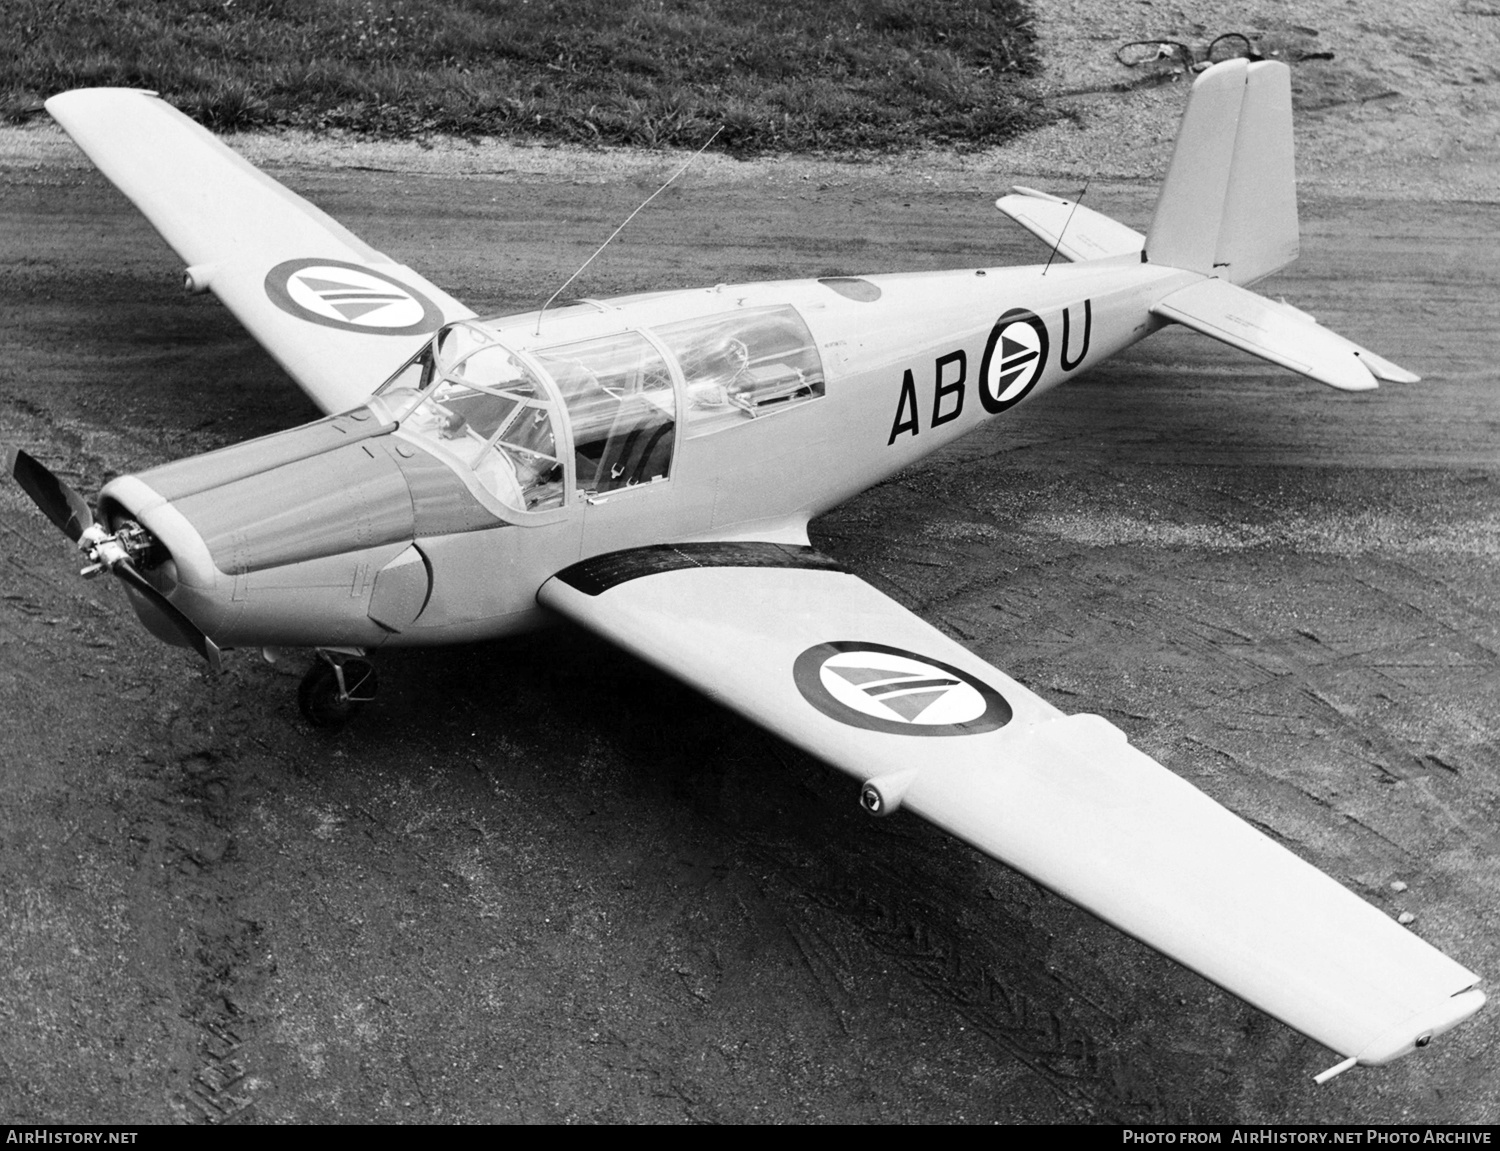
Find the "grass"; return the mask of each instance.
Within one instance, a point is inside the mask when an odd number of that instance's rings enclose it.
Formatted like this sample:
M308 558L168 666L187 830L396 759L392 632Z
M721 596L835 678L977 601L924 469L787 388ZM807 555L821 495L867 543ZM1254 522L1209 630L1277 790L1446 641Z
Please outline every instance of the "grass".
M722 125L716 147L733 152L894 150L929 143L981 148L1043 123L1047 114L1027 98L1025 80L1038 66L1031 16L1021 0L263 0L0 0L0 114L13 121L35 114L41 98L74 86L150 87L214 130L286 127L347 130L374 137L403 138L438 133L648 146L697 146Z

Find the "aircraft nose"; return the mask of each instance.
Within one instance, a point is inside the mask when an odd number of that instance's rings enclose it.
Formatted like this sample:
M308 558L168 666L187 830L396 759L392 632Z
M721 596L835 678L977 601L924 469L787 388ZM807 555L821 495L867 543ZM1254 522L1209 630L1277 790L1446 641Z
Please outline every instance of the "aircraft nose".
M278 464L250 475L232 477L197 491L172 494L171 506L189 530L204 550L198 558L217 571L232 576L320 559L402 539L411 540L414 529L412 499L400 468L377 441L365 441ZM141 479L149 485L154 474L146 473Z
M178 508L137 476L125 475L112 481L101 490L99 501L100 514L112 531L128 518L140 524L159 545L159 553L150 560L145 570L156 573L164 592L180 584L203 590L214 589L221 577L202 535Z
M80 573L85 579L107 574L120 581L140 618L153 633L168 642L194 648L217 670L219 666L219 648L197 622L169 599L167 592L176 586L177 568L165 546L113 498L101 494L100 518L96 518L83 497L33 457L18 448L6 452L7 470L43 513L74 542L89 562ZM152 492L130 491L144 507L163 502ZM142 570L155 572L156 580L147 577Z
M166 597L168 615L177 608L223 646L374 646L408 627L425 608L433 590L432 568L419 542L506 523L484 507L450 463L387 433L395 427L367 409L114 480L101 492L100 520L138 523L150 535L150 548L137 547L143 585L132 598L144 623L153 633L178 643L152 609L152 597Z
M181 646L197 646L184 632L180 622L170 618L173 611L182 613L195 628L211 638L233 618L232 585L218 569L200 532L175 505L137 476L126 475L109 482L99 495L99 514L108 531L117 532L132 522L143 528L149 543L138 554L134 567L147 587L138 587L127 581L124 586L138 617L150 632L166 642ZM166 600L166 607L156 601L158 596Z

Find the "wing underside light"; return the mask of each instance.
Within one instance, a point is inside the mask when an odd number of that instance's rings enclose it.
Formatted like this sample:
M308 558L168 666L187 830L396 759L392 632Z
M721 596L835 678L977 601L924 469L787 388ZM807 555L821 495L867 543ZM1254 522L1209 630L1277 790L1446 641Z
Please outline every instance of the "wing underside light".
M146 91L101 88L70 91L47 100L47 110L110 181L144 214L186 265L189 290L212 292L326 413L357 406L442 323L475 314L429 281L360 240L327 214L260 171L176 109Z
M1426 1043L1477 1010L1485 1000L1472 973L1131 746L1125 734L1099 716L1064 714L824 556L787 545L719 543L636 549L578 563L544 584L538 599L862 781L864 805L874 810L910 809L1358 1063L1379 1065Z

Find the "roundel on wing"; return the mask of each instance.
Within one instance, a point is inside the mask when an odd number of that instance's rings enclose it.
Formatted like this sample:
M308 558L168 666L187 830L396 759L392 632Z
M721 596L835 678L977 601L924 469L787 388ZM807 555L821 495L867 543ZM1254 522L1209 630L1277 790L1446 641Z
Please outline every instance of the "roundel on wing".
M999 692L976 677L953 666L903 649L873 643L843 641L817 644L803 652L794 663L794 681L804 699L823 714L847 725L892 734L923 736L947 736L976 734L999 729L1012 719L1011 707Z
M1046 326L1038 316L1026 309L1012 309L1001 316L990 333L981 364L980 381L980 397L985 409L991 413L1001 412L1018 402L1028 394L1045 370L1049 352L1049 338Z
M434 331L442 324L441 310L420 292L393 277L366 266L333 260L297 259L281 263L268 272L264 282L267 295L282 310L301 319L337 329L376 335L413 335Z

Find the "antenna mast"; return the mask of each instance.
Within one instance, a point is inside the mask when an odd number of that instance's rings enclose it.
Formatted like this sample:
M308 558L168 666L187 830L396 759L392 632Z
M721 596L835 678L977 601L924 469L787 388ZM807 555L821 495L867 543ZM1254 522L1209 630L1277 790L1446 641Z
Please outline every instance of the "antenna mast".
M1062 228L1059 233L1042 275L1045 276L1055 258L1066 230L1090 183L1092 178L1092 173L1086 180L1082 189L1075 199Z
M645 207L683 174L707 149L723 130L722 124L697 151L670 177L638 206L630 214L593 253L544 303L538 313L538 320L535 334L539 336L543 316L546 310L567 287L582 273Z

